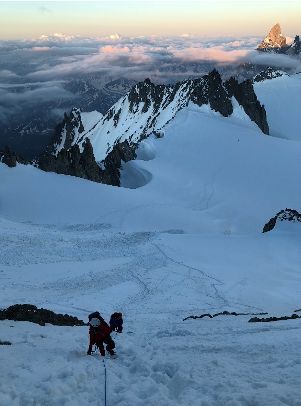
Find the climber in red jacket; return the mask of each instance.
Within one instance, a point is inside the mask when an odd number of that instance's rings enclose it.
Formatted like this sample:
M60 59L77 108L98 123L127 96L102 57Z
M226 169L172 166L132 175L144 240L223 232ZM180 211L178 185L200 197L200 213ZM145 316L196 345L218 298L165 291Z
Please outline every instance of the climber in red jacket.
M113 331L101 316L99 312L95 312L89 315L89 326L90 324L89 332L90 338L89 347L87 353L89 355L91 355L93 345L96 345L99 349L101 356L105 356L104 344L106 344L106 349L110 355L115 355L114 349L115 347L115 343L109 334Z

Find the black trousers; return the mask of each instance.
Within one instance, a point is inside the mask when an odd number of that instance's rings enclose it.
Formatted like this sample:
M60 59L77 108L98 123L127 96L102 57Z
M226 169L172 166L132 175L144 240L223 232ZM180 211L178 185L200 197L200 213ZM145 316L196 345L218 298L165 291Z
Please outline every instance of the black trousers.
M115 342L113 340L110 335L105 338L106 339L100 340L95 343L97 347L98 347L101 354L101 355L105 355L104 343L105 345L106 343L106 350L110 353L114 350L115 346ZM91 353L92 349L92 344L90 343L88 351L89 352Z

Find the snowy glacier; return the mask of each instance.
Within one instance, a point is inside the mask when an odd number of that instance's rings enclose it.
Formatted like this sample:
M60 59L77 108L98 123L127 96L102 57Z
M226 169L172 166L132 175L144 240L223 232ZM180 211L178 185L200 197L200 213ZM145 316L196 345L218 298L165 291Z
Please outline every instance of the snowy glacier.
M292 223L262 235L263 225L280 210L288 207L301 210L300 176L301 166L301 142L263 135L238 106L232 117L225 118L208 110L190 105L182 110L165 126L163 138L149 137L140 144L137 160L123 165L122 187L112 187L72 177L43 172L31 166L18 165L13 170L0 163L1 308L16 303L30 303L59 312L72 314L86 321L89 313L98 309L107 320L113 311L122 311L125 322L124 334L116 335L117 359L106 359L107 375L107 405L217 406L228 405L300 405L300 320L292 320L269 323L248 323L250 316L225 316L183 321L186 316L227 311L246 313L266 312L270 315L289 315L301 307L301 230ZM22 405L104 405L104 368L99 356L87 357L88 327L61 327L4 320L0 322L0 339L12 341L12 346L0 346L0 402L1 406Z

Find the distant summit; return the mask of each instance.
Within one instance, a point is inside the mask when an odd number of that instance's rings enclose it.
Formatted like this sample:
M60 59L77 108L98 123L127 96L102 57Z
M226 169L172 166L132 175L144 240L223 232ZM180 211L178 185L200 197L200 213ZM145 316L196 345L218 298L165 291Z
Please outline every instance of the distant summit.
M294 40L292 44L288 46L287 42L286 37L282 35L281 27L279 23L273 26L269 33L265 38L259 45L257 48L258 51L264 52L275 53L279 53L288 55L293 56L297 56L301 55L301 45L300 36L296 35Z
M273 26L269 33L265 38L259 45L257 49L261 51L276 51L281 52L287 50L288 46L286 40L286 36L285 38L282 34L281 27L279 23L277 23L277 24Z

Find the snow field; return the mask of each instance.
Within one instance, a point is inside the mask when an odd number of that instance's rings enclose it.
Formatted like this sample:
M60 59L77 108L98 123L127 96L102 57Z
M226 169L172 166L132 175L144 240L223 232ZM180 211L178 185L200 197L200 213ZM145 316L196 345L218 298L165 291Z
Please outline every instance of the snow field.
M125 332L116 337L118 359L106 359L108 378L108 405L196 405L298 405L298 381L301 365L298 355L301 325L299 320L265 324L247 324L250 316L181 321L188 315L227 310L250 312L264 311L266 305L273 314L300 308L300 293L301 279L297 272L300 261L299 242L294 236L280 232L264 236L249 236L241 237L233 235L207 236L182 234L174 230L167 233L118 233L87 225L52 227L2 222L1 239L5 236L10 242L0 274L3 294L0 302L6 306L16 302L29 302L61 312L68 312L86 320L88 313L98 308L107 320L113 311L123 310L125 321ZM104 370L97 354L92 359L86 355L88 336L88 327L56 327L48 325L44 327L24 322L2 321L0 325L1 340L10 340L14 345L0 347L2 359L7 367L0 369L0 405L102 405L104 397ZM289 268L282 269L280 245L285 251L290 247ZM294 286L287 286L287 295L282 295L288 281L287 274L293 277ZM36 242L35 248L25 244L26 240ZM24 249L19 253L16 248L22 245Z
M118 359L106 359L108 371L108 406L159 405L227 406L300 405L300 319L266 324L248 324L248 316L182 321L185 316L224 311L251 312L267 311L272 315L288 315L301 308L300 231L297 225L284 224L267 234L261 233L264 224L280 210L287 207L300 210L300 189L301 143L264 136L237 106L233 117L226 119L205 109L191 105L184 109L167 125L163 139L149 138L141 144L137 160L124 166L122 176L123 188L116 188L66 176L42 172L32 167L20 165L11 169L0 163L0 258L1 308L16 303L30 303L59 312L72 314L86 320L89 313L98 309L107 320L113 311L122 311L125 318L125 333L116 337ZM0 406L103 405L104 369L97 356L86 357L88 336L86 327L59 327L0 321L0 340L11 340L13 346L0 346Z
M127 320L125 332L115 338L118 352L117 360L106 357L107 377L107 404L124 406L133 405L204 405L299 405L299 378L301 371L301 362L298 356L298 349L300 345L300 327L293 321L253 325L247 324L247 318L223 318L210 320L179 322L168 320L160 321L146 315L143 319ZM9 361L9 366L0 370L0 402L2 406L37 405L104 405L104 374L103 365L99 355L86 356L87 339L87 327L43 327L24 322L20 323L6 321L1 323L6 332L6 338L11 340L14 345L1 348L2 358Z

